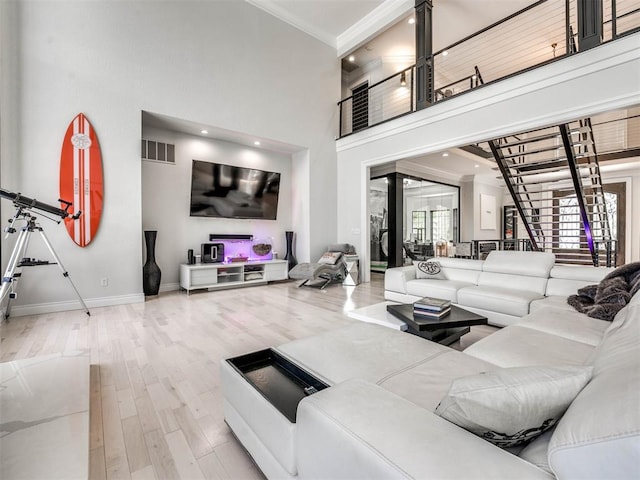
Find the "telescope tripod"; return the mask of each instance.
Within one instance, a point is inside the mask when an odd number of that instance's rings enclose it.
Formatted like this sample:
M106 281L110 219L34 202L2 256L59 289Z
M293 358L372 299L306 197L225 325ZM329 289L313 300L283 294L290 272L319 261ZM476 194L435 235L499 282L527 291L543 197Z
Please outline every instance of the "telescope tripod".
M46 235L42 227L36 222L36 218L19 207L17 212L10 222L14 225L17 220L25 220L26 224L21 230L16 243L11 254L8 264L2 279L2 284L0 290L0 306L4 300L5 296L9 296L4 317L8 319L10 315L11 307L11 300L17 298L17 283L22 274L21 268L32 266L58 264L64 278L66 278L75 292L86 314L90 316L90 311L80 295ZM55 261L54 263L32 259L25 257L31 233L38 232ZM16 232L16 228L8 227L6 230L8 234Z

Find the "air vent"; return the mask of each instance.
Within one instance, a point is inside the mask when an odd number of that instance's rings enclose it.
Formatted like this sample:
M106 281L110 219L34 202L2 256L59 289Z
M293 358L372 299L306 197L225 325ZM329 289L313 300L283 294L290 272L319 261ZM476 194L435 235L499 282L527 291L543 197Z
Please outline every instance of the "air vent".
M141 139L141 158L144 160L175 164L175 145L157 141Z

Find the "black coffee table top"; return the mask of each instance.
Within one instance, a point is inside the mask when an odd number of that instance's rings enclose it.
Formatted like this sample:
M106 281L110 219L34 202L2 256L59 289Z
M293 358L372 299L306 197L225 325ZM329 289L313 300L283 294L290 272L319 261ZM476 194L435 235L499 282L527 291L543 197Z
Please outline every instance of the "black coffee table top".
M397 305L387 305L387 311L406 323L411 327L419 331L431 331L477 325L483 325L487 324L487 318L466 310L455 305L451 305L451 312L447 315L439 319L414 316L413 311L413 304L401 304Z

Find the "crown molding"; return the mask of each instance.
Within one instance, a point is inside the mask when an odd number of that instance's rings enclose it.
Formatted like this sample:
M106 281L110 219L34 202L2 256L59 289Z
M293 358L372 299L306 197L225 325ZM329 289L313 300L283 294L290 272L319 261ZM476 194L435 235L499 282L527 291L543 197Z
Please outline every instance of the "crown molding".
M349 51L354 49L394 23L403 16L414 9L415 4L414 0L386 0L371 12L346 30L337 37L336 45L338 58L340 58Z
M337 47L336 38L326 33L309 23L302 20L289 12L284 8L269 0L244 0L248 3L266 12L296 28L333 48Z

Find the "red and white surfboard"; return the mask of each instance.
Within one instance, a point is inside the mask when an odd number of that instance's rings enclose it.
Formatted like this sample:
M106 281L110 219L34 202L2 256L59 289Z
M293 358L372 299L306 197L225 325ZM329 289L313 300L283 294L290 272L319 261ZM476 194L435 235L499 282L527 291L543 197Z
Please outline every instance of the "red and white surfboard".
M68 212L73 213L82 212L78 219L67 218L64 220L67 231L75 243L81 247L87 246L94 238L98 229L103 207L103 177L101 153L97 136L91 124L84 114L80 113L72 121L67 128L62 147L60 165L60 199L73 203ZM63 203L60 208L66 208Z

